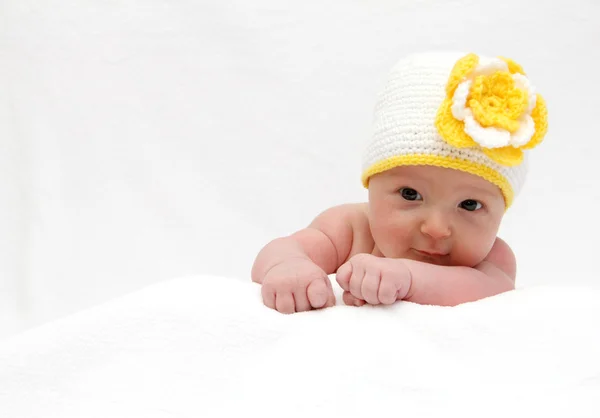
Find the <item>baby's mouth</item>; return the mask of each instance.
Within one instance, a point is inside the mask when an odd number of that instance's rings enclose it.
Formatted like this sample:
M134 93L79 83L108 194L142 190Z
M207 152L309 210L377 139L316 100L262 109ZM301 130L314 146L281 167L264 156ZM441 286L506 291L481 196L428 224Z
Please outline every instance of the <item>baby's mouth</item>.
M414 254L416 254L421 261L427 262L432 264L447 265L448 261L449 253L436 252L432 251L418 250L413 248L412 250Z
M416 252L421 255L431 257L443 257L448 255L447 253L435 252L421 250L413 249Z

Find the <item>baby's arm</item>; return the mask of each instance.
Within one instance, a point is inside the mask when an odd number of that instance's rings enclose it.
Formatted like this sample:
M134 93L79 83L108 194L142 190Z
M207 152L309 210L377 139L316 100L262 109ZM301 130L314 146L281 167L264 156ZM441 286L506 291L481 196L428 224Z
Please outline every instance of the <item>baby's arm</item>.
M416 303L433 305L450 306L477 300L515 289L516 267L515 257L509 246L498 237L487 258L474 268L454 266L440 266L409 260L404 260L411 274L411 287L405 299Z
M481 299L514 289L516 270L515 256L505 242L498 238L486 259L474 268L457 266L442 266L406 259L382 258L367 254L361 254L352 258L338 269L337 281L344 290L343 299L346 304L360 306L366 304L390 304L398 300L406 300L421 304L444 306L452 306Z
M254 263L251 275L254 282L261 283L267 272L276 265L291 259L308 259L324 270L328 274L335 272L341 260L345 260L350 250L352 243L352 225L348 220L349 204L328 209L315 218L308 227L298 231L289 236L275 239L268 243L259 253Z
M298 312L335 304L335 299L328 275L336 271L339 265L346 261L355 246L354 231L356 222L361 219L361 206L348 204L330 208L315 218L309 226L287 237L277 238L266 245L259 253L254 263L251 274L252 280L262 285L262 294L265 305L284 313Z

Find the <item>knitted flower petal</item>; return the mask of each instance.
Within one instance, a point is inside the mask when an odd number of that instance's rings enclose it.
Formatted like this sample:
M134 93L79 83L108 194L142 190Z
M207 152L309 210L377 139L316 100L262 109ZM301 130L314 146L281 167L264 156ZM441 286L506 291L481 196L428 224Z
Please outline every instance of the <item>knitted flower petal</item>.
M530 141L533 136L535 132L535 124L533 119L530 115L525 115L519 122L519 128L516 132L511 135L510 144L516 147L520 147L526 144Z
M502 165L509 166L515 166L521 164L523 160L524 156L523 152L520 148L516 148L512 146L508 146L504 147L491 149L483 148L483 152L491 159Z
M531 116L535 124L535 132L532 137L530 141L521 148L525 149L531 149L535 147L541 143L547 131L548 126L547 117L547 108L544 100L541 95L537 94L536 106L533 110Z
M521 89L526 91L528 96L528 107L526 111L529 115L536 106L537 95L536 95L534 86L530 83L529 79L524 76L520 74L514 74L512 76L516 86Z
M465 117L465 112L467 103L467 99L470 93L472 82L471 80L467 80L459 84L455 91L454 95L452 99L452 105L451 110L454 117L459 120L463 121Z
M464 123L454 118L452 114L452 101L450 98L446 98L443 102L438 111L435 123L439 133L446 142L458 148L468 148L477 146L474 140L465 133Z
M452 70L447 84L446 89L447 97L453 97L455 91L458 86L477 66L479 59L477 55L473 53L471 53L457 61Z
M475 118L470 108L465 110L464 130L467 134L470 137L481 146L485 148L498 148L506 146L510 143L511 135L508 131L491 126L491 127L482 127Z
M509 71L512 74L520 74L525 75L525 73L522 67L518 64L509 58L503 57L498 57L501 59L505 62L507 63Z
M474 77L482 75L489 75L493 74L497 72L508 72L508 67L507 63L500 59L494 57L490 58L486 57L480 57L479 62L477 66L472 73L473 78Z

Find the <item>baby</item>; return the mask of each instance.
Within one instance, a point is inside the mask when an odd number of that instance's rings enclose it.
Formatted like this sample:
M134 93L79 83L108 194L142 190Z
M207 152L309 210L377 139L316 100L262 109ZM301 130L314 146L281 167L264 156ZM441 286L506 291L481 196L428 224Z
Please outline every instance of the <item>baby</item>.
M362 183L368 190L368 202L333 207L318 215L308 227L288 236L273 240L259 252L252 269L252 281L262 284L263 304L285 314L333 306L336 299L328 275L336 272L336 280L343 290L343 302L348 305L389 304L402 300L423 304L451 306L491 296L514 289L516 273L515 257L509 246L497 236L501 220L523 185L527 169L527 151L541 143L547 129L547 110L544 102L518 64L508 58L449 53L414 54L400 61L392 70L376 105L373 136L364 153Z

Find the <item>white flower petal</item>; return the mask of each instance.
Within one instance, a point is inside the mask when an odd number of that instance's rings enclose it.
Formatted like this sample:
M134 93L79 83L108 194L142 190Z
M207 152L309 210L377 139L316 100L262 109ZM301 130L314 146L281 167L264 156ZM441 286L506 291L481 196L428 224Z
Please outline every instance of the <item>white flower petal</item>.
M511 135L510 144L515 147L519 147L524 145L528 143L532 137L535 132L535 123L531 116L526 115L521 119L519 121L520 125L518 130L513 134Z
M493 57L494 58L483 57L479 57L479 63L473 73L472 78L481 75L489 75L494 73L498 71L508 71L508 66L505 61L499 58Z
M528 108L526 111L527 114L530 114L536 106L536 101L537 97L534 86L532 85L527 77L521 74L517 73L518 74L513 74L513 79L517 88L522 89L527 91L528 97Z
M466 107L467 98L472 84L472 80L467 80L459 84L453 96L451 110L453 115L456 119L461 121L464 120Z
M497 148L506 146L510 144L511 136L509 131L492 127L484 128L476 121L470 108L465 109L465 117L464 121L465 125L465 132L476 142L483 147L488 148Z

